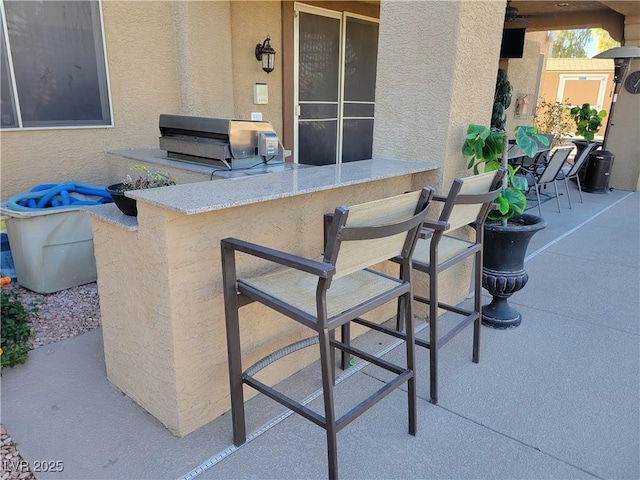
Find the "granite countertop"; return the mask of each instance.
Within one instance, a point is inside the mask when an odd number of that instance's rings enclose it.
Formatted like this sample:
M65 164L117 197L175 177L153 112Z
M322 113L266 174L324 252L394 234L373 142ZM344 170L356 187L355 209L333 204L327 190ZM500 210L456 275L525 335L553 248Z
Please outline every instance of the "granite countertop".
M138 230L138 222L136 217L124 215L113 202L100 205L83 207L82 209L90 215L117 226L128 231L134 231Z
M372 181L438 169L440 165L434 162L407 161L379 158L335 165L318 166L310 168L304 165L292 164L292 169L257 175L246 175L218 180L127 192L126 195L137 200L188 215L201 213L325 190Z
M377 158L338 165L315 166L288 164L286 169L260 174L251 171L228 178L220 178L208 181L126 192L126 195L146 203L187 215L191 215L310 193L406 175L436 170L441 166L435 162L413 161ZM87 208L88 213L105 221L129 230L137 230L137 218L124 216L113 203L99 206Z

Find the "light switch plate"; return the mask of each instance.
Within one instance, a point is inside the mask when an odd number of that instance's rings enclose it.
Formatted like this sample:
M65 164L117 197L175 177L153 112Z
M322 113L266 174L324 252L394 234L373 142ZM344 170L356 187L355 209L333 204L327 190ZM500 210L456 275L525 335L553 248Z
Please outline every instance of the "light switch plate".
M259 104L268 104L268 88L267 84L261 83L256 83L253 90L254 96L254 104L258 105Z
M251 120L254 121L262 121L262 112L251 112Z

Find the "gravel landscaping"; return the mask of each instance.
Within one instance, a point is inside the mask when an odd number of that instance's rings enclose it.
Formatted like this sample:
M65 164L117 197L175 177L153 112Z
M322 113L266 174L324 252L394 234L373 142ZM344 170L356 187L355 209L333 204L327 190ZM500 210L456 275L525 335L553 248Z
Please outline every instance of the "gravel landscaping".
M29 464L23 460L16 446L16 444L7 433L3 425L0 425L0 452L2 464L0 470L0 480L11 480L18 479L31 480L36 478L31 471Z
M8 288L20 294L22 303L26 306L35 303L38 310L30 322L34 335L32 342L33 348L59 341L67 338L71 338L101 326L101 321L97 287L96 282L49 294L38 294L12 283Z

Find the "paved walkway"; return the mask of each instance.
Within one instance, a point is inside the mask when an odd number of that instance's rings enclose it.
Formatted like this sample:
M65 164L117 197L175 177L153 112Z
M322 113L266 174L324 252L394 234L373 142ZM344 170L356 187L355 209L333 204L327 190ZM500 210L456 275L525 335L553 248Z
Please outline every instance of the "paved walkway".
M574 202L573 210L567 210L565 197L561 214L557 214L555 201L543 203L543 213L550 226L532 239L526 266L531 279L525 289L513 296L511 302L524 316L521 327L503 332L484 327L481 364L471 363L471 330L465 331L441 350L440 403L433 406L428 400L428 352L419 348L419 431L415 438L407 434L406 395L398 390L338 434L340 478L549 479L585 478L640 479L640 203L640 194L615 191L605 195L585 194L585 204ZM27 364L6 371L2 377L2 421L27 461L63 461L62 473L36 473L37 478L67 479L252 478L325 478L327 469L324 431L296 415L286 417L279 405L258 396L247 404L249 431L258 431L243 448L231 447L230 415L225 415L184 438L177 438L106 380L100 329L32 351ZM336 387L341 400L346 403L378 385L379 375L367 366ZM313 365L283 383L302 399L319 388ZM366 336L360 341L376 344L376 337ZM386 353L390 358L401 354L398 348ZM310 399L310 406L319 406L320 399Z

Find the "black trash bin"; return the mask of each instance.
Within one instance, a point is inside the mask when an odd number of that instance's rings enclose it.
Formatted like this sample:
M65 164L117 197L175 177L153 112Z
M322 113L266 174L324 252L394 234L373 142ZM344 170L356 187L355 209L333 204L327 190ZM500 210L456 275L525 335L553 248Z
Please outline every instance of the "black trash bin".
M615 157L612 152L604 150L591 152L587 162L586 171L582 185L582 189L587 192L594 193L607 193L612 169L613 162Z

